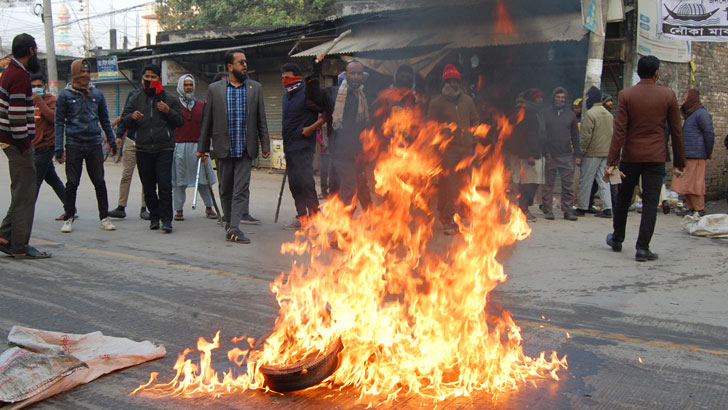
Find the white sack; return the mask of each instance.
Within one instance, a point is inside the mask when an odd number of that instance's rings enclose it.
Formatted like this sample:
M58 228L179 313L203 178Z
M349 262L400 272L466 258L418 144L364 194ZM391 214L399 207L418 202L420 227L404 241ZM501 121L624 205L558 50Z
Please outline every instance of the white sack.
M691 215L686 215L681 222L682 227L691 235L708 237L711 238L728 238L728 214L710 214L702 217Z

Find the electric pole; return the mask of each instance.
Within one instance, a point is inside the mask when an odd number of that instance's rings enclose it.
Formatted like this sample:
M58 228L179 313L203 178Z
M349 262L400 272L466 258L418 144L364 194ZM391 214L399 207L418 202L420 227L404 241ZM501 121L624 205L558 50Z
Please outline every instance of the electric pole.
M43 17L46 48L46 60L48 72L48 80L49 92L56 95L58 94L58 79L56 59L54 33L52 16L51 1L49 0L43 0Z

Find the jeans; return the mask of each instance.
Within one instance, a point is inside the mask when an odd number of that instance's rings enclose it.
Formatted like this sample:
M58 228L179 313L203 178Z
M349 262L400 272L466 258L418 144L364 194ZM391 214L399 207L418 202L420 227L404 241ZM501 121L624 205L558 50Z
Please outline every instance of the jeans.
M325 195L338 192L339 188L338 178L336 170L333 164L333 161L330 154L326 153L320 153L320 177L321 193Z
M584 157L581 164L581 177L579 182L578 199L578 203L577 208L583 210L588 210L591 204L590 199L593 184L597 184L601 199L603 203L603 209L612 209L612 201L610 184L603 179L606 163L606 157Z
M298 217L315 214L318 210L319 204L316 192L315 182L313 172L313 149L306 148L291 152L285 153L286 161L286 170L289 180L289 187L294 200Z
M54 146L49 146L36 149L33 158L36 171L37 193L39 193L43 181L48 183L62 203L64 202L65 192L65 186L63 182L57 174L53 163L54 153Z
M35 168L33 162L33 147L23 153L16 147L12 145L3 150L8 159L10 178L10 186L11 200L9 209L0 226L0 237L9 241L11 253L16 254L23 254L27 252L33 223L37 189L35 181Z
M104 178L104 160L102 147L99 143L94 145L66 145L66 186L64 204L65 220L72 218L76 210L76 203L77 191L81 176L83 163L85 160L87 173L95 188L100 220L108 217L108 203L107 190Z
M655 229L659 198L663 178L665 174L665 164L661 162L655 163L631 163L621 162L619 168L625 175L619 188L616 206L613 211L613 239L618 242L624 242L628 210L632 201L632 196L641 176L642 180L642 199L643 203L639 233L636 245L637 249L649 250L649 245Z
M144 194L144 198L150 215L150 220L153 222L161 220L164 225L171 225L173 213L172 206L172 173L173 151L168 150L153 153L138 151L136 153L137 166L142 184Z

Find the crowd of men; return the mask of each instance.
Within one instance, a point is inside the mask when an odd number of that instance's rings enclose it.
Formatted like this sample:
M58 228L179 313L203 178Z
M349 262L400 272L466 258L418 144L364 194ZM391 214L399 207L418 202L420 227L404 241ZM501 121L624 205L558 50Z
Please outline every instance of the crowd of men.
M223 59L228 73L210 84L205 101L195 96L196 80L190 73L179 77L176 97L163 90L160 67L153 65L143 67L141 88L129 93L122 114L111 123L103 94L90 83L90 63L81 58L71 64L71 80L57 98L47 92L47 85L39 70L35 40L25 33L13 40L13 58L0 79L0 141L9 160L12 201L0 230L0 250L17 258L45 258L51 256L29 245L36 197L43 181L47 181L63 204L61 232L71 233L76 219L76 195L84 162L96 194L101 230L116 230L110 218L125 218L133 170L137 168L143 189L140 217L149 220L149 229L173 233L173 221L182 221L187 188L198 186L207 217L215 220L213 184L218 183L226 240L235 243L250 243L238 225L261 223L249 213L251 169L260 148L265 159L271 152L261 84L247 77L247 58L242 50L227 51ZM557 173L561 180L560 206L565 220L574 221L592 210L596 191L603 205L597 216L613 219L613 230L606 242L615 251L621 251L628 211L636 185L640 184L643 207L636 257L640 261L658 259L649 249L669 154L666 141L671 137L676 178L672 188L686 196L690 212L704 213L705 159L710 157L715 137L710 116L701 104L696 90L690 90L680 108L672 91L655 83L659 76L659 60L652 56L639 59L640 83L621 92L614 120L611 97L593 86L587 93L584 112L578 99L571 107L565 87L555 87L547 104L542 91L532 88L519 94L514 107L515 133L505 142L520 207L529 222L537 220L530 208L540 187L543 218L555 220L553 200ZM444 65L440 94L426 102L414 89L415 71L407 65L398 68L391 87L381 92L371 106L364 91L365 67L355 60L348 63L335 87L321 85L324 54L315 58L311 74L305 77L299 65L290 62L281 66L283 93L282 137L288 177L297 217L286 229L301 229L319 210L319 199L334 193L354 210L358 202L363 210L373 206L360 134L397 109L422 109L428 119L445 124L450 142L442 152L442 171L438 183L437 216L447 234L457 234L458 191L468 172L456 166L462 159L473 154L478 141L471 130L482 122L474 99L464 87L460 73L453 64ZM104 144L114 153L123 146L124 162L117 207L110 212L104 175ZM321 196L317 196L313 165L317 144L321 155ZM65 166L65 186L54 170L53 159ZM580 180L574 184L576 166L580 166ZM209 157L214 157L218 172L213 172Z

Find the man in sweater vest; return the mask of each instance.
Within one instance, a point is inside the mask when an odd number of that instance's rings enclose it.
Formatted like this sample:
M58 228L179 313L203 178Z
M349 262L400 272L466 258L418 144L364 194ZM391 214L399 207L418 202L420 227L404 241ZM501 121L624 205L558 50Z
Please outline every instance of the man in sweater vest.
M177 87L177 92L184 120L183 126L175 129L175 145L172 176L173 182L173 200L176 213L173 220L180 221L184 220L183 209L186 197L186 188L194 188L195 184L197 167L197 159L196 155L198 142L201 132L202 117L204 106L204 102L194 97L195 85L194 77L190 74L180 76ZM209 185L216 183L210 162L204 162L209 171L201 169L200 173L198 190L206 208L205 213L207 218L216 219L217 215L212 209L213 204ZM211 181L207 181L207 174L211 177Z

